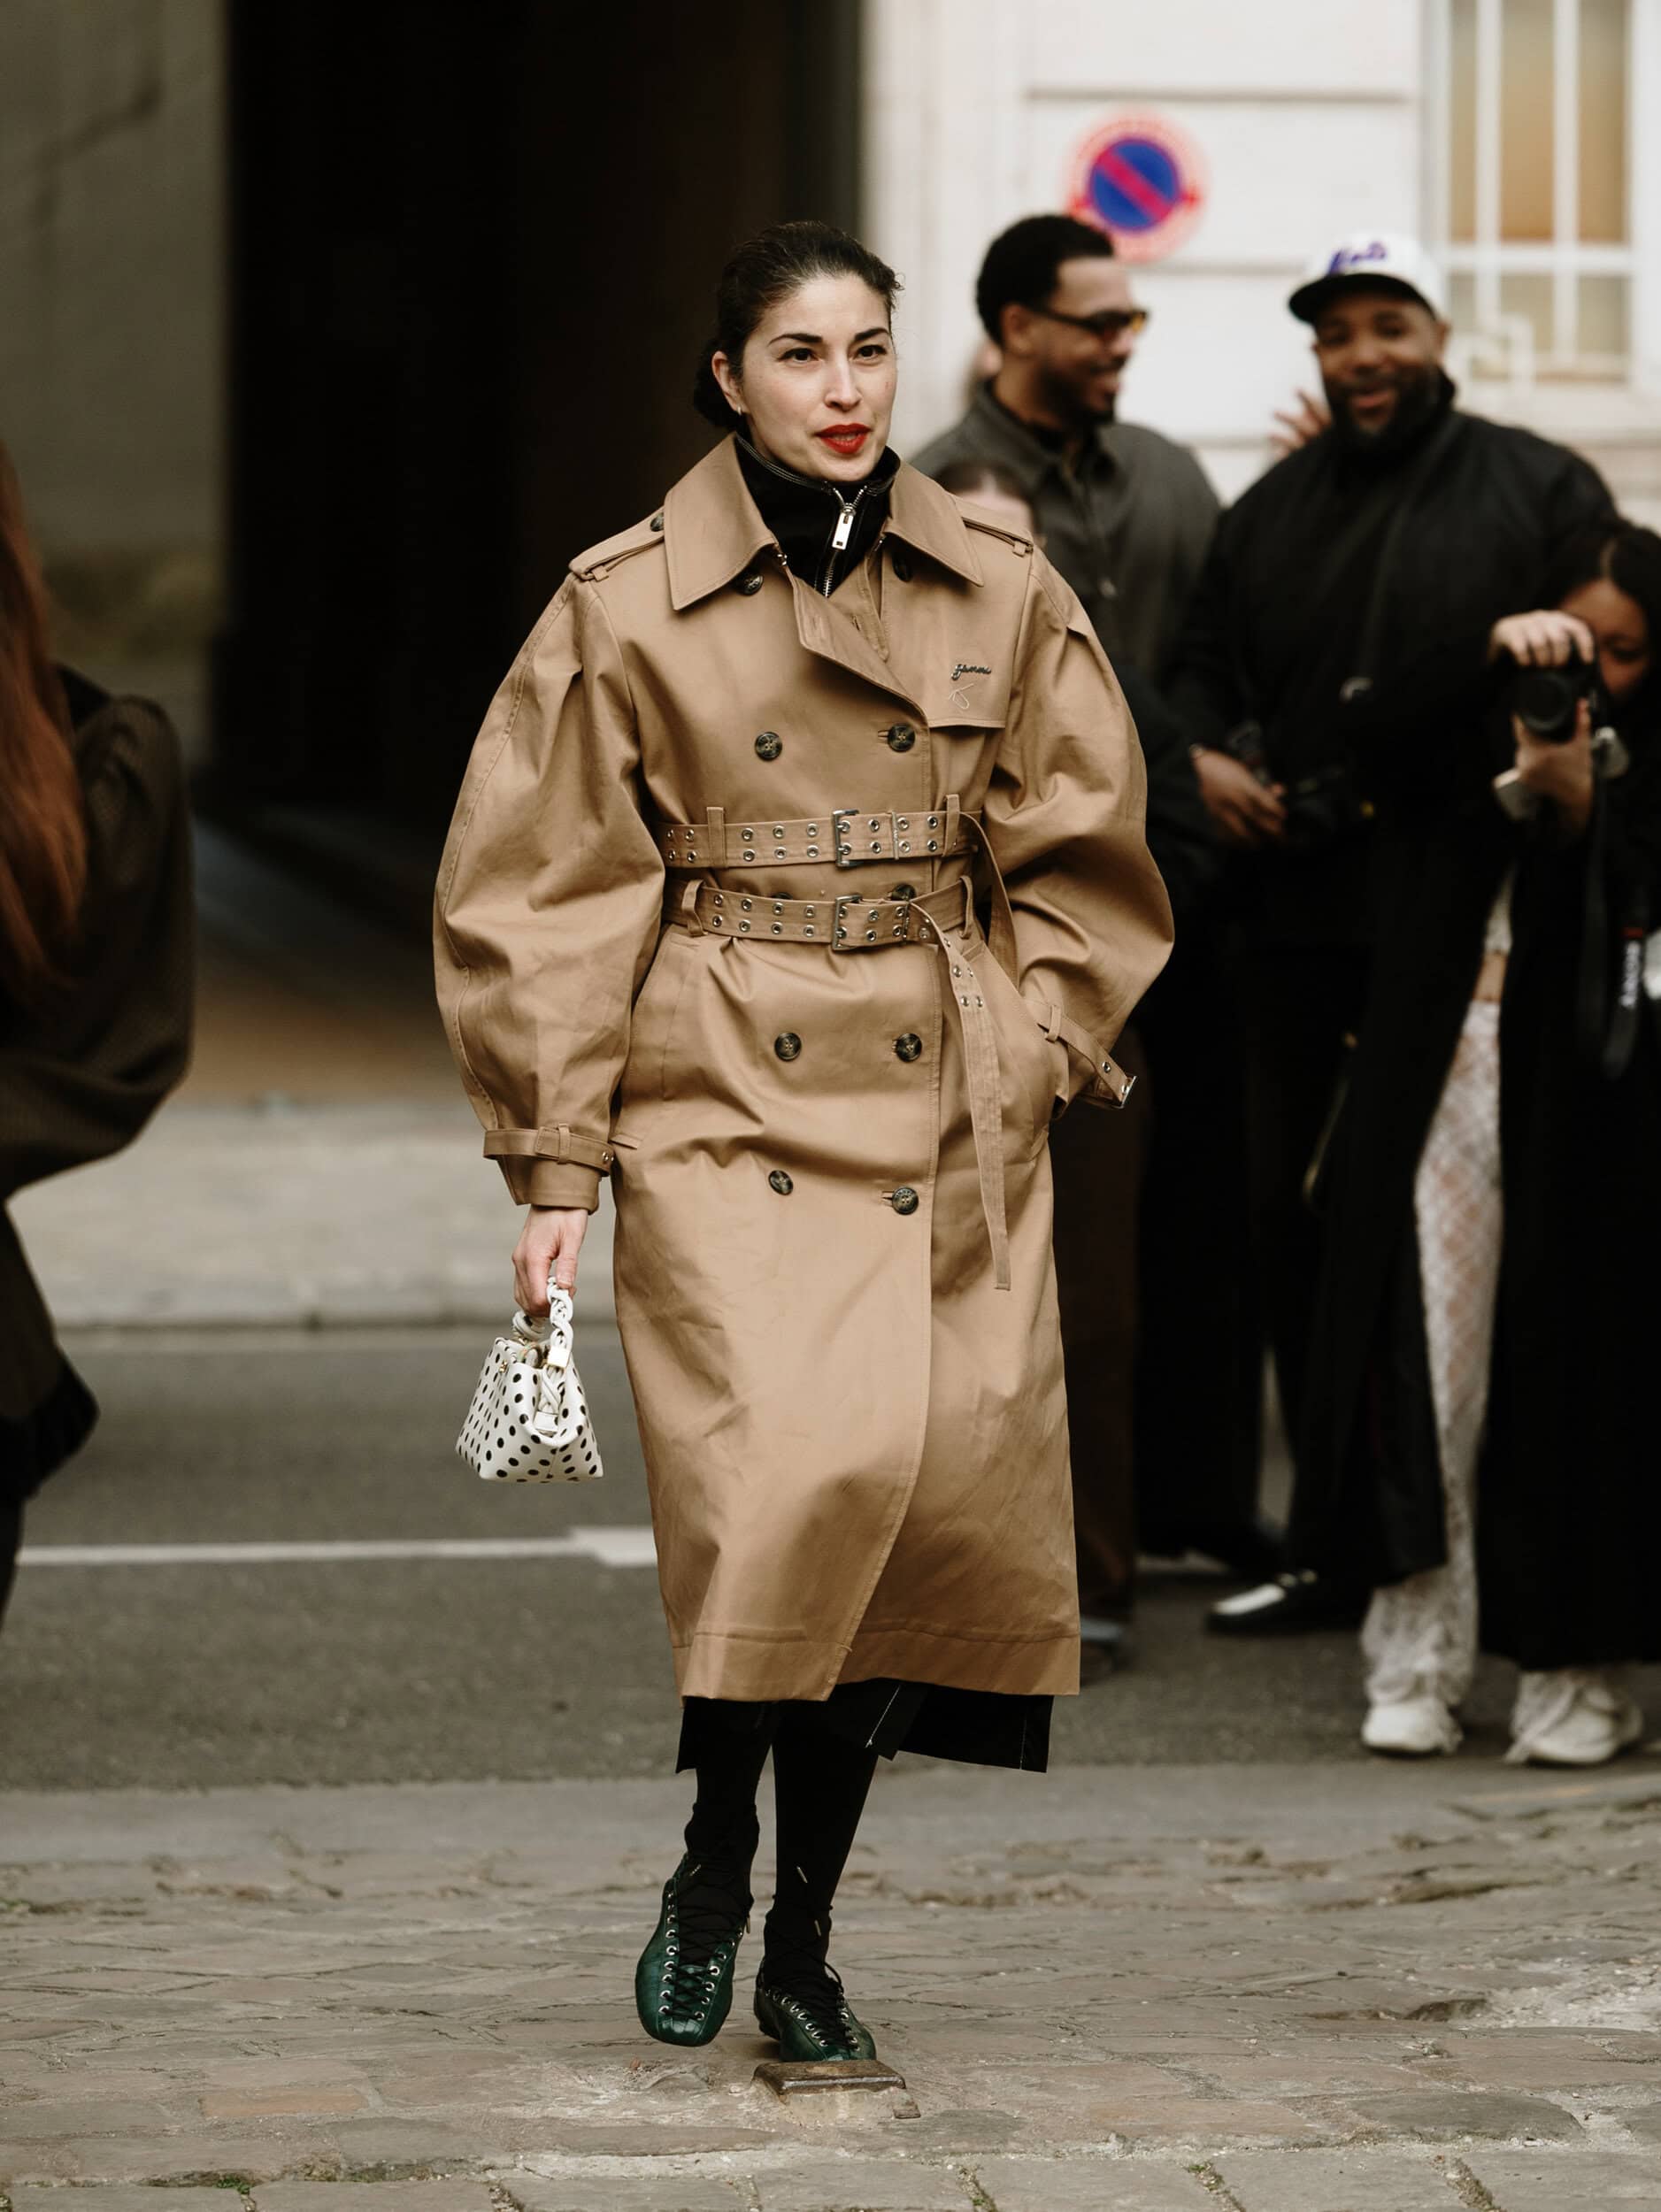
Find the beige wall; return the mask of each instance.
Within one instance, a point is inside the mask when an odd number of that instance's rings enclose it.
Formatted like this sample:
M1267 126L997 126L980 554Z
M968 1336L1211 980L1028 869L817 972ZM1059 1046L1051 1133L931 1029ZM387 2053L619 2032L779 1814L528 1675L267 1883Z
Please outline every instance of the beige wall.
M12 450L63 616L59 649L98 680L164 696L196 750L203 736L205 647L216 615L221 530L222 119L221 0L6 0L0 11L0 435Z

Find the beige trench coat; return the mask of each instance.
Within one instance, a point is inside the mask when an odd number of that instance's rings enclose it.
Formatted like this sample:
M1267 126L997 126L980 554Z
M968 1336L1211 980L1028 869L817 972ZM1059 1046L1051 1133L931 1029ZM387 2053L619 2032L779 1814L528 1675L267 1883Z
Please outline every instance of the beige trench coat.
M1057 1103L1082 1093L1110 1102L1120 1081L1107 1050L1169 949L1170 908L1143 840L1143 764L1118 686L1075 598L1037 550L903 466L881 540L827 603L788 571L725 442L672 489L661 513L581 557L522 650L478 737L442 864L436 933L439 995L462 1076L515 1199L593 1209L609 1171L616 1205L615 1298L647 1461L665 1608L682 1695L822 1700L838 1683L880 1677L1029 1695L1077 1688L1078 1623L1046 1133Z

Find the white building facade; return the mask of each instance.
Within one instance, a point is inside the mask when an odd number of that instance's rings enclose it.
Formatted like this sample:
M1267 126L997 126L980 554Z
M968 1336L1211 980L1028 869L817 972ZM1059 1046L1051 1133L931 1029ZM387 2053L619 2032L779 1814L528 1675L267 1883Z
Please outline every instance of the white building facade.
M903 275L901 451L918 445L960 412L979 340L972 287L985 243L1017 216L1070 205L1083 149L1114 125L1171 144L1201 199L1134 270L1136 295L1151 312L1127 388L1123 411L1195 445L1222 493L1232 497L1265 465L1273 411L1314 381L1306 332L1286 311L1286 296L1311 254L1370 227L1420 235L1449 273L1455 336L1450 365L1470 409L1536 427L1588 453L1639 518L1661 522L1661 0L866 0L865 232Z

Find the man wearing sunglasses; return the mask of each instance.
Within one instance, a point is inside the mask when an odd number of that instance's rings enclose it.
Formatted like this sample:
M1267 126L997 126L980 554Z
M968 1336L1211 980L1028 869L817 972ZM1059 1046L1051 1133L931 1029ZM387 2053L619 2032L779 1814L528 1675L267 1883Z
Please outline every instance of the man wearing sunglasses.
M1021 219L995 240L985 257L975 289L978 312L1000 356L1000 365L962 420L919 455L916 465L930 475L963 461L999 467L1016 478L1034 512L1048 555L1079 595L1111 657L1127 657L1156 680L1162 674L1219 513L1217 498L1194 456L1157 432L1116 419L1120 385L1147 314L1132 301L1128 277L1108 234L1066 215L1040 215Z

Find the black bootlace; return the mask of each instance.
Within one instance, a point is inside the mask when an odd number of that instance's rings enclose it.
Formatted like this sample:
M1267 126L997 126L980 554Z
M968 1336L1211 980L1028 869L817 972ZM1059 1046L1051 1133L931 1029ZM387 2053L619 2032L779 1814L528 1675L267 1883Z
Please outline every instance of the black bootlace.
M753 1900L742 1875L702 1862L689 1870L677 1893L676 1912L679 1927L679 1966L682 1971L706 1969L719 1947L743 1932Z
M763 1961L762 1978L766 1987L775 1994L790 1998L829 2041L840 2042L847 2039L849 2016L845 1992L838 1974L818 1951L804 1946L768 1951Z

